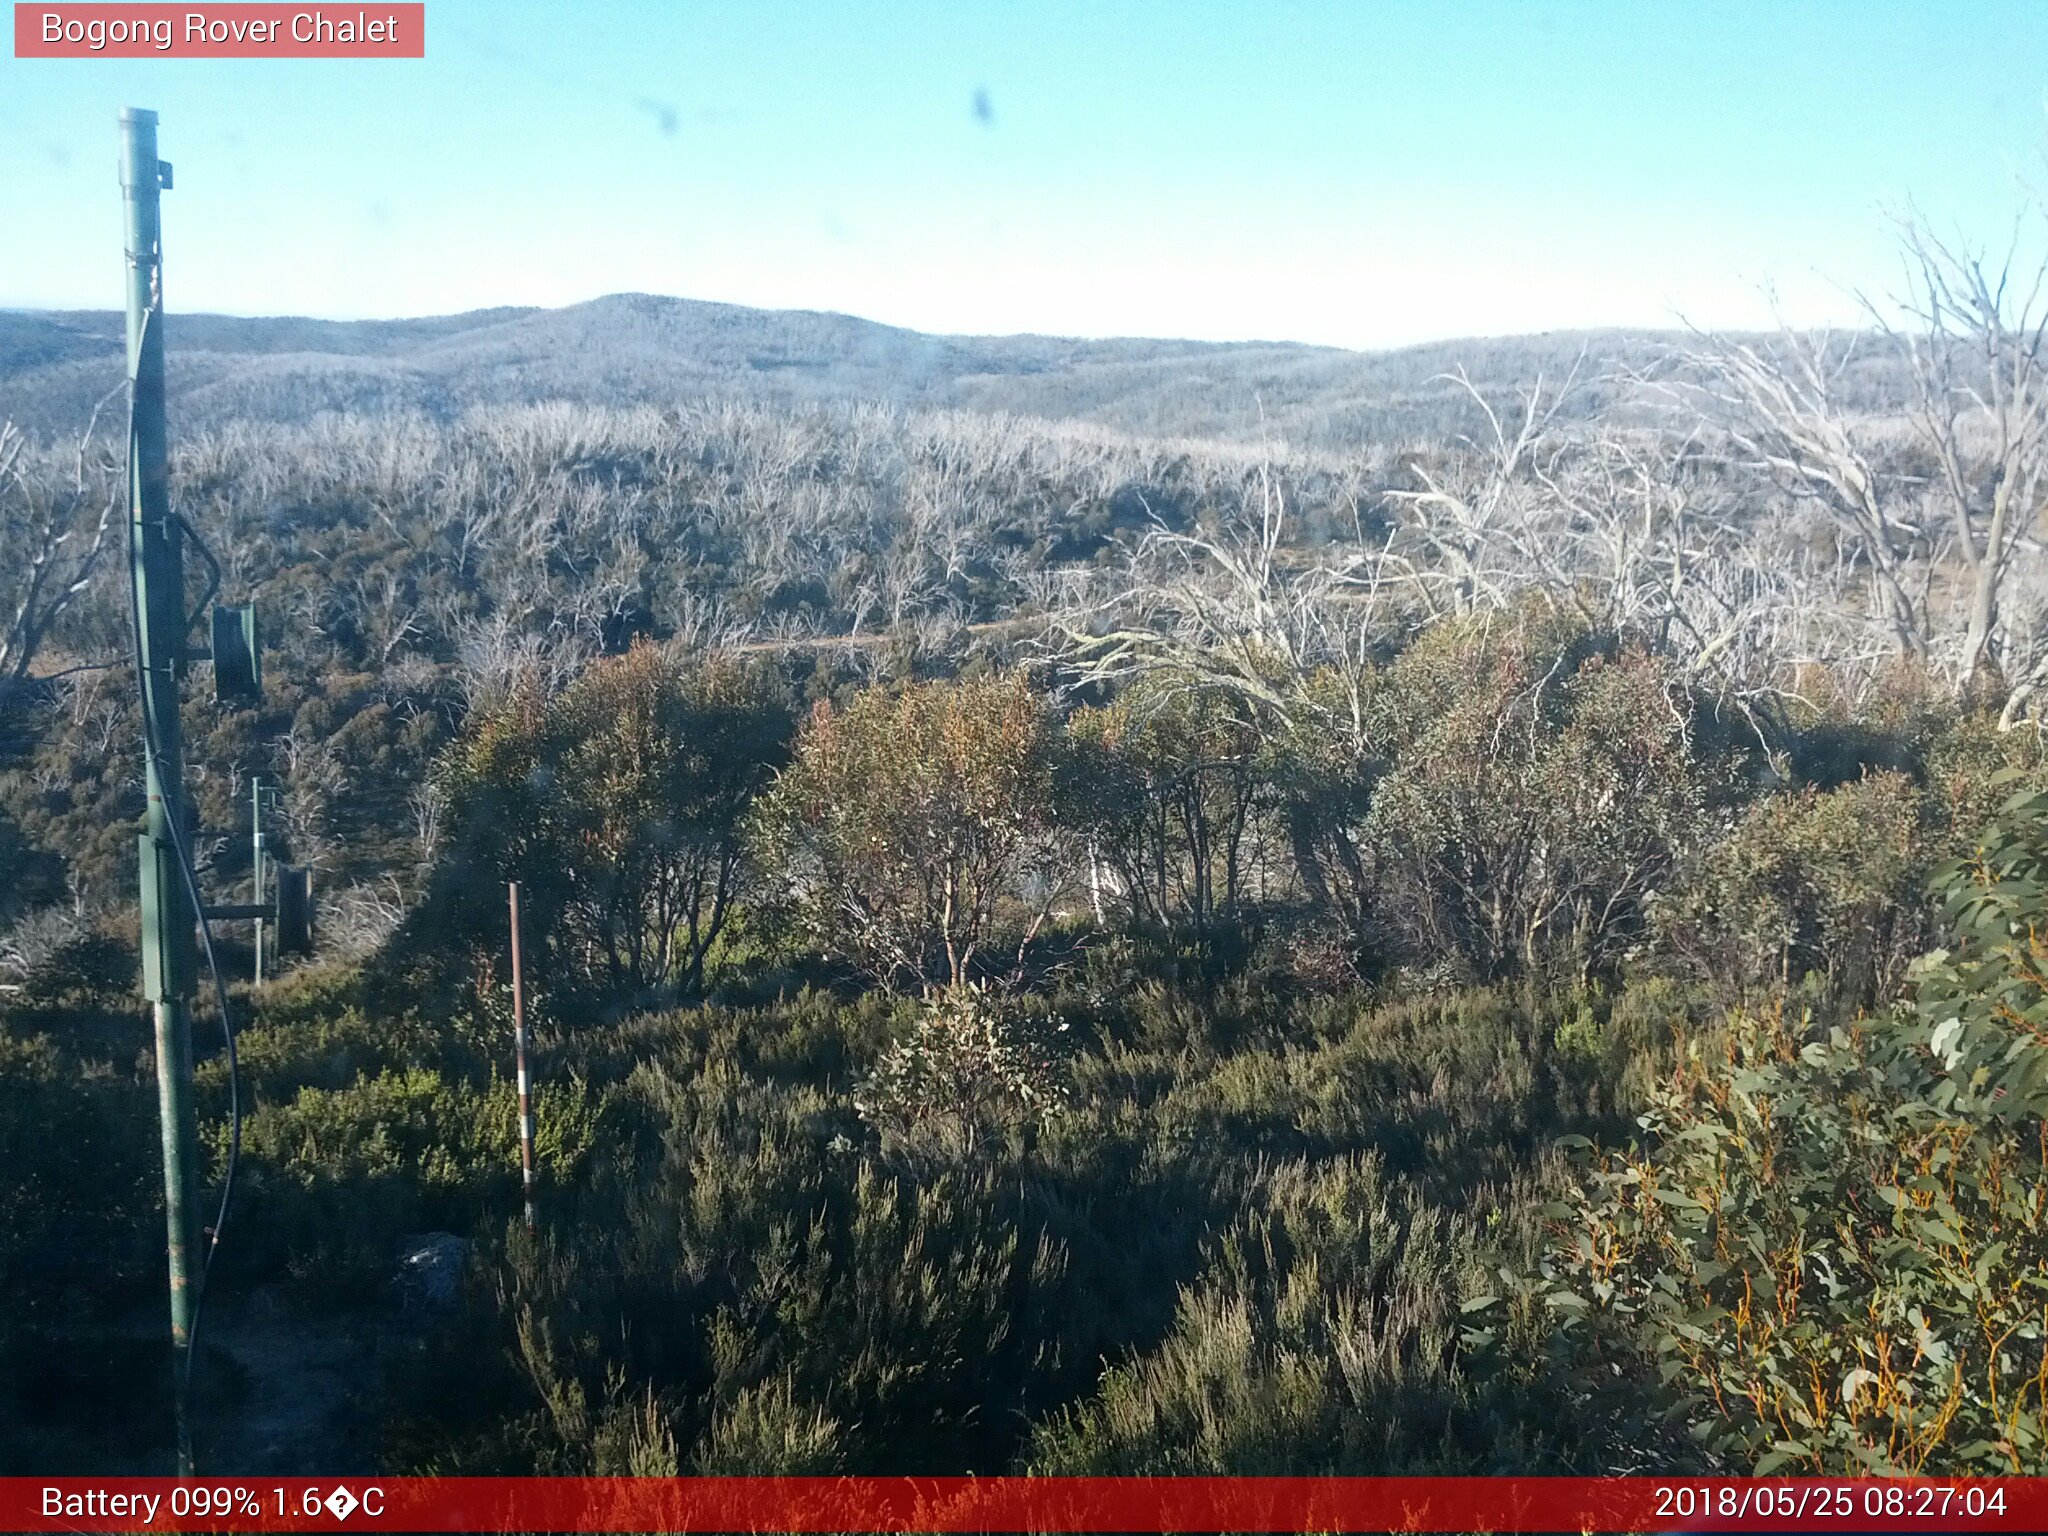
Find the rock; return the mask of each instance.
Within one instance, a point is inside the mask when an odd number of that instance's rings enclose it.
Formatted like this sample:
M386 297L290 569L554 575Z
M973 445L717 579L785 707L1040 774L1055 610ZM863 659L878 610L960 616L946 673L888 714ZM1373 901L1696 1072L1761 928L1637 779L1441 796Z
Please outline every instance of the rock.
M445 1231L411 1235L401 1241L395 1285L401 1308L444 1310L453 1306L457 1298L461 1274L470 1246L468 1240Z

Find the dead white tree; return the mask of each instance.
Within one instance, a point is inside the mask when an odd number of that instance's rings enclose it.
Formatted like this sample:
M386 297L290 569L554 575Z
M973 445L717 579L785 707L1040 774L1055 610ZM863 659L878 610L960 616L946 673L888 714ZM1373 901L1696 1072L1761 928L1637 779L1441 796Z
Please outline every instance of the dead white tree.
M120 505L120 486L109 464L92 458L92 438L101 409L114 397L110 394L98 404L76 444L68 478L32 449L25 436L10 423L0 423L0 612L8 615L0 633L0 713L4 711L30 673L51 632L74 602L89 588L107 552L114 513Z
M1853 338L1783 329L1761 340L1703 335L1679 354L1679 375L1667 388L1730 447L1732 459L1782 490L1789 505L1819 515L1830 537L1809 540L1807 568L1831 612L1800 615L1810 647L1805 657L1854 670L1873 661L1872 629L1884 637L1883 652L1925 667L1966 694L1993 677L2004 687L2004 724L2030 712L2048 680L2048 559L2037 530L2048 481L2048 390L2043 351L2048 334L2048 259L2021 259L2023 225L2001 255L1937 236L1915 217L1898 224L1905 281L1886 301L1863 299L1875 332ZM1898 398L1858 400L1853 370L1865 364Z
M1602 632L1637 639L1672 657L1690 681L1707 684L1747 705L1767 697L1780 683L1786 654L1762 642L1783 629L1776 621L1800 604L1782 524L1741 505L1733 487L1710 470L1700 436L1594 423L1583 433L1541 455L1531 470L1544 494L1528 500L1518 542L1531 566L1543 572L1551 592Z
M387 567L355 577L346 593L339 596L340 605L351 619L364 651L374 656L374 665L379 671L389 666L396 651L425 634L418 597L412 581L407 575Z
M2020 229L1996 263L1981 250L1939 239L1919 220L1905 220L1899 232L1906 263L1903 325L1890 325L1874 305L1871 310L1907 358L1912 389L1909 417L1916 440L1934 459L1934 492L1947 519L1946 552L1962 568L1962 634L1954 671L1959 689L1969 689L1987 664L2001 664L2003 605L2023 547L2035 535L2048 465L2048 381L2043 375L2048 306L2042 302L2048 261L2020 262ZM2038 659L2013 685L2006 710L2009 719L2045 681Z
M1076 573L1069 585L1049 588L1049 642L1078 682L1114 686L1143 678L1155 699L1193 693L1230 700L1240 721L1269 743L1297 754L1308 775L1327 775L1337 794L1293 796L1280 812L1297 874L1312 895L1361 933L1374 889L1347 800L1373 759L1372 683L1377 645L1407 619L1399 593L1408 576L1382 542L1367 537L1360 505L1353 500L1354 536L1312 555L1291 539L1288 491L1270 460L1256 464L1237 502L1213 528L1187 533L1157 521L1132 551L1126 568L1106 591Z
M54 905L40 908L23 917L8 929L0 932L0 994L16 994L26 991L29 981L51 960L89 929L89 919L82 903L76 900L70 908Z
M1843 401L1840 383L1866 339L1784 329L1754 340L1703 333L1677 353L1678 373L1668 389L1727 444L1736 466L1762 476L1796 504L1825 516L1847 562L1869 591L1867 615L1888 635L1895 655L1924 663L1931 656L1926 606L1914 589L1928 554L1920 487L1911 476L1880 461L1881 437Z
M1535 580L1562 586L1562 574L1553 568L1532 503L1543 491L1535 467L1577 382L1578 363L1559 387L1548 394L1541 374L1518 398L1519 411L1505 421L1461 367L1435 381L1454 383L1482 414L1488 428L1483 438L1461 437L1448 461L1432 468L1416 457L1406 467L1422 488L1388 491L1387 500L1403 514L1400 538L1391 553L1432 617L1500 605L1511 591Z

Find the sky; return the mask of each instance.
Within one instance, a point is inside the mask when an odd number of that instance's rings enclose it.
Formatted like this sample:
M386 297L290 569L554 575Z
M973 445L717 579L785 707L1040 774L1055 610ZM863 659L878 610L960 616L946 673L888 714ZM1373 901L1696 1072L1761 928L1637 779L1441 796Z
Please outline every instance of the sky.
M0 306L117 308L122 291L116 115L124 104L154 108L177 188L165 198L166 296L174 310L364 318L573 303L621 290L846 313L929 331L1290 340L1354 347L1596 326L1761 325L1777 310L1800 325L1854 321L1856 292L1896 286L1893 212L1913 202L1940 231L2003 246L2032 187L2048 180L2048 4L2040 0L1613 0L1240 0L963 0L926 4L812 0L428 0L425 60L0 60Z

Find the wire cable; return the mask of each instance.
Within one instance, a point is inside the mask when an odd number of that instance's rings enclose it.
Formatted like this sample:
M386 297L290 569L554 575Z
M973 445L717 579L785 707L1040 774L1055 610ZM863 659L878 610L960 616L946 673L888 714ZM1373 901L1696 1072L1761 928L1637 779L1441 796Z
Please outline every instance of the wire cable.
M228 996L194 866L182 829L183 785L159 784L166 801L166 820L174 853L197 923L220 1015L228 1077L229 1107L229 1140L219 1204L200 1269L187 1336L183 1386L188 1398L208 1281L229 1215L239 1160L242 1127L237 1046ZM164 762L163 737L145 672L144 621L135 584L137 509L133 503L139 500L137 413L131 385L129 408L128 466L131 506L126 522L131 579L131 634L146 754L152 766L159 766ZM143 315L143 341L158 312L153 305ZM177 657L169 661L175 686ZM177 598L179 613L183 613L183 592ZM186 620L185 634L193 621Z

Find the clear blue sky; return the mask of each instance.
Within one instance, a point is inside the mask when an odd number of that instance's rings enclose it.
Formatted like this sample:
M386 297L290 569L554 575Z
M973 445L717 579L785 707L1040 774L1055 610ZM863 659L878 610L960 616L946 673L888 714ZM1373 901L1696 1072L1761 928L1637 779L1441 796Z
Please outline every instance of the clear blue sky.
M2002 241L2029 183L2048 179L2048 2L1832 0L1816 3L1283 0L964 0L927 4L429 0L427 59L414 62L0 61L0 305L114 307L121 291L115 115L124 103L157 108L178 187L166 202L167 291L174 308L359 317L568 302L631 289L767 306L833 309L930 330L1285 338L1357 346L1598 324L1749 324L1765 318L1757 285L1772 281L1794 321L1847 317L1842 289L1893 278L1884 207L1912 197L1944 226Z

